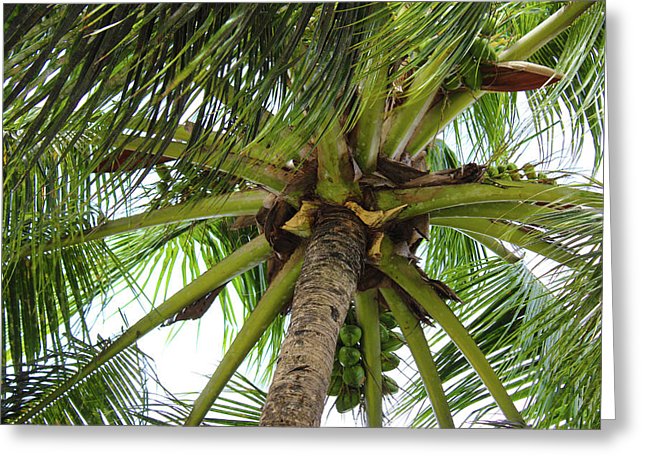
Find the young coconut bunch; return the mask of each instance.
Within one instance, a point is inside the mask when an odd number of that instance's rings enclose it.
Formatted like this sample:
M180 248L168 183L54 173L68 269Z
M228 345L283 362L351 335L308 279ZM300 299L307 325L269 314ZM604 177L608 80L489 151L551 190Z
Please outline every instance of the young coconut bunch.
M4 367L13 373L3 377L26 377L43 392L24 397L7 418L12 423L71 422L64 407L74 390L94 379L118 391L131 381L115 364L139 339L163 326L203 317L219 297L227 324L224 356L189 409L174 402L189 427L210 422L210 412L227 413L218 399L245 361L272 380L267 393L249 395L264 405L255 418L261 426L320 426L327 396L333 396L339 413L361 406L369 426L383 426L388 399L401 409L408 404L396 400L398 357L410 353L423 400L429 400L434 424L451 429L456 413L490 397L483 410L499 409L506 423L522 428L545 410L535 404L519 411L519 400L531 391L536 398L570 372L573 379L598 378L597 370L566 368L544 378L545 362L518 361L551 345L568 343L571 354L593 359L596 349L577 346L577 331L598 346L598 337L581 326L598 317L599 297L580 298L589 314L571 329L559 307L582 282L600 279L595 232L601 225L602 196L593 183L576 186L541 179L523 166L524 180L503 156L496 160L511 178L488 173L488 161L461 161L437 134L473 111L480 117L466 124L470 132L485 128L489 148L509 144L516 104L509 96L537 89L530 102L532 124L540 127L561 119L558 99L570 104L598 95L603 85L599 63L580 59L582 49L602 59L603 7L593 3L546 4L537 10L524 4L434 3L335 4L11 6L7 11L5 80L5 207L3 276ZM535 309L531 315L502 316L484 335L461 314L461 283L479 282L489 271L466 268L494 257L512 265L522 263L517 250L530 252L554 264L563 288L547 310ZM89 306L112 296L112 287L126 285L139 294L148 282L157 285L149 312L97 347L91 358L56 382L44 381L38 366L46 348L64 359L70 344L62 335L90 337L94 318ZM442 367L454 351L430 349L429 325L444 334L461 359L453 368ZM182 256L189 267L182 288L170 295L171 266ZM578 131L593 120L594 98L571 125ZM243 313L228 307L229 284L245 299ZM548 345L532 318L550 318ZM586 407L554 415L560 420L595 413ZM555 64L531 62L548 45ZM444 276L444 265L465 268L464 278ZM511 329L515 332L501 350L492 339ZM585 221L586 233L567 220ZM461 83L456 87L446 85L456 75ZM463 364L471 373L460 379Z
M351 323L353 316L350 311L346 322L340 330L331 381L328 391L328 396L335 397L335 408L340 413L344 413L356 408L361 403L367 401L366 372L366 360L362 354L362 350L369 357L374 344L369 340L362 340L362 330L360 326ZM400 365L400 359L394 352L404 346L404 340L401 334L392 330L398 326L395 318L391 313L385 312L379 316L379 347L381 378L373 381L382 383L382 396L394 395L399 389L397 381L384 373L395 370ZM374 374L375 370L369 370L370 374Z

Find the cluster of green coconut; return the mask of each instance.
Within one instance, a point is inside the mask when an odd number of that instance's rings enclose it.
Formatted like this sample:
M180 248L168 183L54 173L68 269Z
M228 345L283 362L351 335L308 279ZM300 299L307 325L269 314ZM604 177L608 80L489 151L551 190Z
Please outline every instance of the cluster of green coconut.
M338 412L344 413L353 409L359 405L365 392L366 372L360 348L360 343L362 336L362 330L358 326L347 321L340 331L330 385L328 391L328 396L337 396L335 406ZM393 315L388 312L380 314L381 367L383 372L391 371L399 367L400 359L394 352L403 346L405 338L399 333L392 330L398 325ZM395 380L382 373L382 392L384 396L396 393L400 389Z
M490 38L495 32L496 21L491 17L485 24L480 32L480 36L475 39L468 52L468 55L462 63L456 65L454 69L448 76L443 84L443 88L448 91L453 91L465 86L472 90L479 90L482 83L482 76L480 70L480 63L494 63L498 61L497 53L490 43Z
M509 163L505 165L490 165L487 169L487 174L490 178L494 179L510 181L520 181L524 179L549 184L555 184L554 180L547 177L545 173L536 171L535 167L530 163L526 163L519 169L515 163Z

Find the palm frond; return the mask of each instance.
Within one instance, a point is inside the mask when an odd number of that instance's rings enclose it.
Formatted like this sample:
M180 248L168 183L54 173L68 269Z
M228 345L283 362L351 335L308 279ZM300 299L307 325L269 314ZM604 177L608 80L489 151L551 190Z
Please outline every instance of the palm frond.
M80 381L72 388L45 407L28 421L29 424L106 425L125 425L142 424L142 420L137 418L138 414L144 413L148 405L147 382L150 378L151 366L150 360L135 347L130 347L107 363L93 374ZM103 346L101 341L95 345L85 343L72 337L65 347L65 352L49 351L35 361L26 364L20 372L4 370L2 388L2 424L9 424L16 421L23 413L39 403L61 384L70 380L102 350Z
M203 426L240 426L245 427L249 426L258 427L263 406L266 399L266 392L260 388L240 373L235 373L234 377L229 381L221 397L211 406L207 415L203 420ZM153 398L149 406L150 412L140 418L148 424L157 425L184 425L193 405L192 395L186 394L175 396L165 390L163 395Z
M458 315L503 381L532 427L596 428L599 424L602 284L602 263L603 215L598 209L578 205L552 206L528 206L528 213L516 203L494 203L489 213L486 204L456 206L431 212L431 220L445 211L465 220L484 210L480 215L491 220L508 220L540 231L546 237L575 254L576 264L569 268L536 255L509 265L482 248L473 251L473 257L454 258L456 253L468 254L468 250L455 245L464 235L443 227L444 234L439 236L431 231L427 251L423 252L429 275L440 278L454 289L465 303L457 308ZM440 377L447 386L449 405L461 418L464 425L482 425L482 417L491 417L496 407L469 364L441 330L435 330L429 344L437 354ZM413 426L433 426L436 422L421 381L418 377L391 410L395 418L413 415ZM597 189L593 180L589 187ZM575 388L572 384L586 384Z
M585 239L582 256L587 267L579 270L565 270L540 263L531 270L524 263L507 264L493 259L480 261L475 265L465 265L444 274L444 279L455 288L464 303L458 310L462 319L509 389L513 391L512 398L523 404L523 414L534 427L596 428L599 424L600 390L600 361L601 341L601 292L602 278L600 242L601 232L590 225L564 218L562 229L577 232L573 227L580 227L580 244ZM486 393L468 364L451 344L442 345L444 335L439 332L430 341L431 347L438 347L438 369L443 381L451 384L447 394L452 409L475 413L463 419L476 422L494 407L493 403L486 404ZM401 402L398 416L408 413L423 400L422 383L418 382L409 390L410 398ZM430 408L421 408L413 425L426 426L434 423ZM570 384L586 384L576 388Z
M250 241L257 233L256 227L233 229L231 220L221 219L214 221L188 222L177 225L147 229L144 236L135 232L117 237L112 241L115 255L115 275L112 282L116 287L125 282L126 286L130 285L133 294L144 308L150 308L159 301L167 300L171 286L177 285L179 275L184 286L198 277L204 270L214 266ZM267 285L266 263L261 263L231 280L227 288L218 293L219 306L222 310L224 341L221 347L225 351L233 340L241 325L254 309ZM264 335L250 357L260 363L265 354L276 354L282 338L282 330L278 325L283 319L277 319L277 323ZM181 329L182 323L172 326L174 335ZM144 291L147 296L142 298Z
M594 170L598 169L603 146L604 58L604 2L538 3L523 2L494 4L490 16L497 25L487 36L488 43L499 55L499 60L528 60L552 68L557 72L568 71L557 84L531 92L503 95L478 90L450 92L429 110L423 124L419 127L408 148L413 155L421 152L439 131L446 130L440 137L451 142L464 142L485 160L505 162L516 159L524 141L529 138L539 136L540 154L535 160L547 162L557 154L556 149L551 143L557 129L568 134L560 148L559 163L562 167L576 164L581 153L584 135L591 138L596 152ZM449 130L447 125L452 123L454 128ZM545 25L545 31L538 32ZM537 41L543 33L545 37Z
M605 6L603 2L597 2L578 18L569 28L536 51L528 60L552 68L558 72L567 72L556 85L527 93L527 101L532 114L531 123L526 121L522 126L527 128L529 134L537 134L540 153L537 160L547 164L555 155L559 155L561 169L576 163L581 155L585 136L589 136L595 151L593 174L599 169L603 150L605 75L605 43L604 14ZM559 2L537 6L529 4L527 14L512 13L513 9L505 4L499 13L509 37L525 35L561 7ZM482 119L476 120L465 119L464 123L491 123L486 128L495 129L495 121ZM559 147L555 147L557 131L567 136ZM484 102L474 104L474 112L483 106ZM513 140L508 138L509 146ZM516 153L509 151L510 156ZM514 99L503 97L499 99Z
M582 152L584 136L588 135L593 145L595 153L593 172L598 170L602 160L604 140L605 62L605 2L596 2L593 6L576 20L565 33L555 38L532 55L529 60L551 67L560 72L565 72L564 78L553 87L529 93L529 104L533 112L537 129L548 128L558 125L563 132L567 132L571 145L562 149L564 161L575 163ZM513 25L520 35L535 26L534 22L541 19L540 15L536 15L532 18L510 18L508 25ZM554 131L547 131L541 140L543 153L541 157L546 158L556 153L549 143L554 140ZM547 11L554 9L558 4L550 4Z

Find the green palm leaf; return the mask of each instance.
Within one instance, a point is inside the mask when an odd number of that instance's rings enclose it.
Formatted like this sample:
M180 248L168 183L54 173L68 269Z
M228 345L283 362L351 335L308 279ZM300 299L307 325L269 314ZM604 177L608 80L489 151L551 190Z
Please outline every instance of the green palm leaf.
M465 323L506 384L515 391L512 397L522 403L532 426L541 427L566 422L576 428L595 428L599 426L600 395L601 301L602 274L600 253L601 227L598 221L595 228L585 223L585 216L575 219L571 213L561 227L579 233L585 262L589 268L574 270L539 265L534 269L544 273L539 277L522 264L507 264L494 259L480 261L475 265L467 263L443 274L443 280L455 287L464 304L459 310ZM442 380L452 384L447 394L451 408L468 410L476 402L486 397L475 375L453 345L447 344L438 351L438 368ZM398 415L406 413L423 398L422 385L418 382L409 390L410 398L403 401ZM419 411L412 425L427 426L435 422L429 409ZM466 420L479 421L492 407L483 405ZM431 339L431 346L442 343L443 334L439 332ZM555 399L562 405L554 407Z
M66 393L50 403L27 422L31 424L80 424L93 425L112 424L127 425L142 424L141 419L136 418L137 414L145 413L148 403L148 397L146 393L146 381L150 379L151 365L148 358L135 348L131 347L120 354L90 376L80 381ZM80 369L94 358L103 347L101 340L95 345L87 344L73 338L65 347L63 355L58 351L49 351L35 361L25 365L22 371L5 370L3 374L2 399L2 424L11 424L20 418L21 414L35 406L61 384L73 378Z
M239 427L258 426L263 405L266 399L266 393L249 379L239 373L235 373L234 377L230 380L223 392L221 397L210 407L208 415L203 419L203 426L234 426ZM167 391L159 397L154 398L150 405L150 412L140 418L148 424L159 425L182 425L186 420L193 406L193 401L190 394L175 396Z
M164 391L150 413L144 381L156 379L142 356L130 347L103 363L100 347L89 345L94 326L108 311L141 308L151 312L141 319L148 331L185 313L204 314L217 295L224 328L223 350L228 349L262 299L274 275L291 254L280 242L300 243L314 226L320 202L356 207L371 215L368 263L379 264L379 235L415 232L403 252L429 276L452 287L465 303L448 308L414 289L460 345L455 348L442 328L416 331L409 304L400 314L416 360L403 367L412 377L403 394L383 400L376 377L370 384L368 422L376 425L413 415L411 426L437 425L427 394L430 389L444 422L509 425L496 414L496 401L512 421L526 421L535 427L598 428L600 396L600 326L602 271L602 186L593 179L603 160L605 89L605 4L585 2L515 3L449 2L389 3L7 5L4 11L3 154L3 368L3 420L9 422L45 404L35 418L48 423L184 423L191 404ZM253 382L266 386L278 360L290 311L286 307L254 344L246 363L254 381L236 375L204 423L221 425L257 425L265 395ZM467 70L484 74L495 62L528 60L558 72L559 82L533 91L508 93L485 91L467 81ZM457 181L439 186L405 186L414 178L395 174L396 163L406 175L452 170ZM369 308L362 308L360 321L371 325L372 343L363 346L374 369L378 356L374 315L381 307L373 289ZM595 154L590 169L583 172L578 167L590 141ZM492 48L492 56L473 62L475 48L485 42ZM72 376L92 370L98 352L101 367L70 388ZM459 180L466 164L477 170L479 178ZM139 338L137 331L124 324L128 346ZM505 169L505 175L482 176L486 166ZM170 327L169 338L181 333L181 321ZM53 403L45 401L52 390L62 391ZM220 279L214 291L203 277ZM536 171L518 170L525 162L535 165ZM218 265L236 275L220 277ZM408 282L421 285L417 270ZM128 292L129 303L113 307ZM391 279L399 275L383 265Z

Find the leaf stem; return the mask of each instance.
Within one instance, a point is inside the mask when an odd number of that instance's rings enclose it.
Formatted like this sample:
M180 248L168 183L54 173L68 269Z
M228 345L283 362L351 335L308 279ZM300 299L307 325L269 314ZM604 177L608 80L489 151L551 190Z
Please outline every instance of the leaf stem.
M379 151L386 99L386 94L384 90L379 90L378 85L384 83L388 68L384 66L365 79L361 95L363 99L368 101L366 107L359 117L357 124L356 157L357 164L365 174L373 173L377 167L377 162Z
M421 325L394 289L390 288L381 288L380 291L394 315L404 335L425 387L438 423L441 428L455 428L453 420L438 372Z
M519 226L485 218L453 217L445 217L443 218L434 218L430 220L430 224L440 226L449 227L470 233L478 234L491 237L512 243L518 246L532 251L536 253L573 268L578 267L579 261L575 253L570 252L562 248L555 243L552 243L541 238L539 234L525 231Z
M509 250L499 241L492 237L472 232L465 232L465 234L484 246L504 260L512 264L521 260L522 258L518 256Z
M525 60L557 36L568 27L582 14L596 3L595 1L573 1L564 6L519 40L507 49L498 55L500 61L504 61Z
M431 61L425 64L419 71L411 85L411 89L407 93L408 97L404 104L394 109L394 114L388 119L387 128L387 133L382 139L382 153L389 158L396 159L401 155L415 131L432 104L436 94L440 87L442 80L448 71L448 67L444 66L443 73L439 74L448 58L455 48L455 44L446 48Z
M289 181L290 177L289 173L270 164L249 157L242 154L235 154L219 161L211 161L207 160L196 162L202 164L264 186L277 192L281 192ZM152 148L148 148L151 138L129 137L122 137L123 149L135 152L146 150L145 153L156 152L161 144L155 144ZM164 156L176 159L181 158L186 151L187 144L180 142L171 142L163 151ZM211 151L207 145L200 150L200 155L208 155Z
M377 168L377 162L381 140L381 135L387 98L386 86L389 63L387 57L381 54L376 56L372 56L367 62L367 67L372 68L360 85L360 99L366 102L363 112L359 115L356 126L356 134L355 159L364 174L373 173ZM376 14L367 30L378 31L384 24L386 19L385 15ZM387 9L387 4L374 4L374 13L383 12Z
M564 208L557 205L538 205L522 201L514 202L504 201L506 202L487 202L447 207L429 212L429 217L481 217L498 220L513 220L518 222L535 224L544 226L548 226L550 222L549 216L553 216L560 213Z
M369 427L382 427L383 414L382 409L382 398L383 394L382 385L381 350L378 293L376 289L370 289L366 291L358 291L355 295L355 303L357 320L362 332L361 346L362 354L367 376L365 385L366 411Z
M53 248L60 248L91 241L144 228L181 222L188 222L203 219L256 214L261 207L268 193L263 190L252 190L215 196L162 208L153 211L108 221L79 234L70 236L59 240L55 243L46 244L43 248L44 252ZM29 255L32 246L25 246L22 250L21 256Z
M354 169L349 154L344 135L338 122L335 119L321 137L317 146L318 152L318 163L316 191L324 200L335 203L343 203L352 197L360 194L358 183L354 181Z
M469 204L496 202L532 202L581 205L596 209L603 209L603 198L601 194L569 187L525 182L511 182L503 186L477 183L428 187L398 190L384 190L376 193L377 207L382 210L386 210L405 205L409 206L397 215L397 219L404 220L439 209Z
M405 258L394 254L392 243L386 236L382 243L382 259L378 268L399 285L420 304L445 331L451 339L462 352L483 382L508 420L517 423L524 424L524 421L504 387L501 381L487 360L484 354L478 347L458 318L433 289L426 284L417 271Z
M499 54L499 61L525 60L544 45L553 39L566 29L582 14L597 2L579 1L574 1L563 7L507 49ZM416 155L429 145L440 131L465 109L472 104L486 92L469 90L453 93L446 99L431 108L424 116L407 146L406 151L412 155Z
M95 359L80 370L75 376L64 382L50 394L23 415L18 418L17 423L25 423L112 358L136 342L143 336L186 307L221 285L254 267L266 259L271 254L271 247L263 236L259 236L234 252L179 291L138 321L97 355Z

